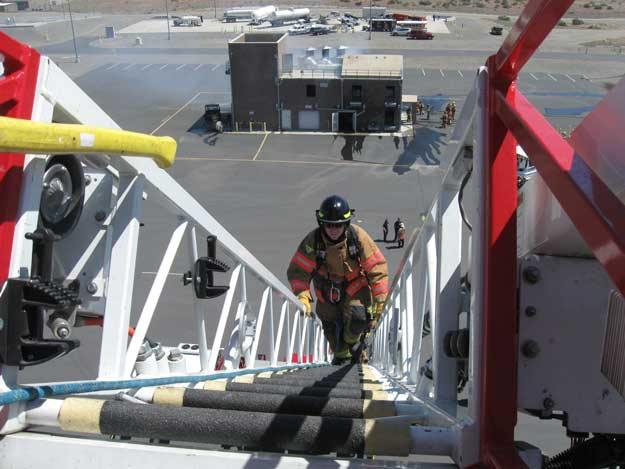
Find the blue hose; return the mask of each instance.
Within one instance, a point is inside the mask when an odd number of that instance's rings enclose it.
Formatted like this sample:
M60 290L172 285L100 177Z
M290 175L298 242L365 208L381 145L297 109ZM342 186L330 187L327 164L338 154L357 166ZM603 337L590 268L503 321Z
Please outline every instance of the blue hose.
M156 386L179 383L191 383L236 377L242 375L273 371L278 371L302 368L314 368L328 365L318 364L308 364L306 365L288 365L277 367L271 367L251 369L245 369L222 373L212 374L163 377L157 378L129 379L113 381L89 381L53 384L38 386L26 386L6 392L0 393L0 405L7 405L22 401L31 401L35 399L61 395L85 393L99 391Z

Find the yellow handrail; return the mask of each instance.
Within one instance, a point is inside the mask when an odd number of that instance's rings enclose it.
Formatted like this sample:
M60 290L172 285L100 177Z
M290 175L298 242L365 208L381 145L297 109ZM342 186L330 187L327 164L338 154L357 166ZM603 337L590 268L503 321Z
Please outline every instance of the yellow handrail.
M37 154L90 153L103 153L130 156L145 156L153 158L159 167L164 168L170 167L174 162L177 145L176 141L170 137L159 137L135 132L113 129L74 124L42 123L33 121L4 117L0 116L0 152L11 152Z

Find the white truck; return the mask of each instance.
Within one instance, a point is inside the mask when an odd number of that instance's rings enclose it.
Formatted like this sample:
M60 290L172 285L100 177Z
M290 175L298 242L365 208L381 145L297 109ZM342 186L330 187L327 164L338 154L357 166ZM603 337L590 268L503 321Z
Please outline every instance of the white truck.
M173 18L173 26L186 26L193 27L202 25L203 21L202 17L198 16L184 16L178 17Z

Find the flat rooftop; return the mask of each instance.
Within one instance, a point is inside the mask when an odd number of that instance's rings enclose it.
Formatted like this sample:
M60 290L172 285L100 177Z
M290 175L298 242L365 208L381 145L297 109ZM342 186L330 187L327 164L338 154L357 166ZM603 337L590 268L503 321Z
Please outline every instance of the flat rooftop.
M232 39L229 43L276 43L280 41L288 36L288 34L283 32L278 33L263 32L259 33L243 33Z
M402 78L403 74L403 55L385 55L363 54L361 55L346 55L343 60L341 76L344 78L351 77L379 77Z

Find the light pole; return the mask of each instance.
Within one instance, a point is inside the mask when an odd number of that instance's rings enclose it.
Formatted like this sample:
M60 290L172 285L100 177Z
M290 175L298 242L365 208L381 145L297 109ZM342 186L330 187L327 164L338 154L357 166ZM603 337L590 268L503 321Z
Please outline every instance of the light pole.
M68 10L70 21L73 39L73 43L75 54L75 63L79 63L79 58L77 49L77 45L76 40L72 14L70 0L67 0Z
M370 0L369 11L369 38L367 39L371 40L372 36L372 0Z
M214 17L217 18L216 2L216 0L214 0Z
M168 2L169 1L165 0L165 4L167 20L167 24L168 40L172 39L171 38L170 29L170 25L168 7Z

